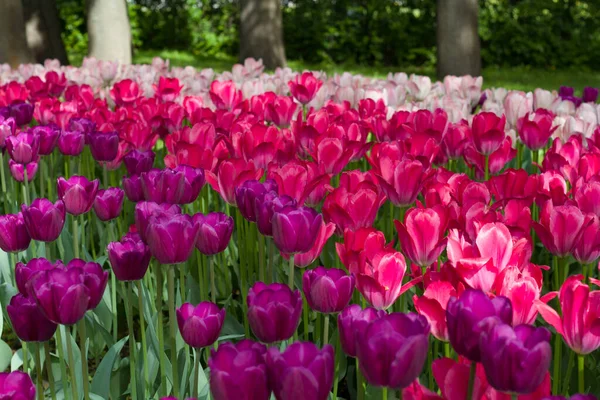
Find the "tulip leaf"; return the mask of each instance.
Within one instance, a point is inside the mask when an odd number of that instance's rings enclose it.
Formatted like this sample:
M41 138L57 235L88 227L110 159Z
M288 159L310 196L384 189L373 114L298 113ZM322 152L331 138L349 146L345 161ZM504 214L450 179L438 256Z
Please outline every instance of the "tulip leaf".
M11 282L11 267L9 261L9 255L0 249L0 273L2 277L4 283L8 283Z
M5 371L11 364L11 360L13 356L12 350L8 344L1 340L0 341L0 371Z
M109 398L111 376L114 364L121 350L128 339L128 335L120 340L111 347L100 363L94 375L91 386L91 392L103 399Z
M22 350L20 349L16 351L15 351L12 357L10 362L11 366L11 371L14 371L19 369L23 364Z

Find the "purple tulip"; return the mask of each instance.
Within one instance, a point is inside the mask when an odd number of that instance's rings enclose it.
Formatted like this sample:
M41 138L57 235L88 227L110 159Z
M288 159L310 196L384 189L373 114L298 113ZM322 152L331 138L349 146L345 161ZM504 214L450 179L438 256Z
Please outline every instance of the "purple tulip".
M0 373L0 399L15 400L35 400L36 394L36 389L30 377L26 373L19 371L14 371L9 373L7 372Z
M66 214L65 205L63 201L59 199L56 203L52 203L49 199L41 198L43 199L36 199L28 206L24 204L21 207L23 218L29 234L33 240L45 242L54 242L59 236L64 226Z
M294 400L298 399L327 400L333 384L334 374L334 351L332 345L325 345L321 351L313 342L295 342L282 353L274 346L267 351L266 361L269 378L274 393L277 400Z
M202 253L206 255L214 255L222 252L227 248L233 231L234 223L233 218L221 212L213 212L206 215L199 213L193 217L195 223L198 224L200 232L195 244L196 248Z
M138 234L134 235L127 235L122 238L120 242L110 242L107 248L108 257L114 273L117 279L121 281L134 281L142 279L148 269L151 257L149 247L142 241Z
M77 216L88 212L91 208L96 197L99 185L99 181L97 179L90 182L85 176L72 176L67 180L62 177L57 178L57 193L60 199L64 201L67 213Z
M30 182L34 179L38 170L38 159L27 164L23 164L17 163L11 159L8 163L11 175L16 181L21 182L25 182L25 170L27 173L27 181Z
M320 266L311 270L306 270L303 276L303 284L302 288L309 306L314 310L323 313L336 313L341 311L349 304L355 285L355 279L353 275L348 275L345 271L335 268L327 268Z
M11 253L23 251L27 249L31 241L31 238L27 230L23 216L20 212L16 214L12 214L0 215L0 247L4 252Z
M145 201L137 202L134 213L136 229L143 241L146 242L146 232L150 219L153 215L164 214L170 215L181 214L181 209L178 205L162 204L158 204L154 202Z
M79 117L75 117L70 119L69 124L69 131L77 131L81 133L85 136L89 135L96 131L96 124L92 121L86 118Z
M122 189L115 187L111 187L105 190L99 190L94 201L93 206L95 212L98 218L102 221L108 221L117 218L121 213L123 205L124 193Z
M17 125L20 126L27 125L32 121L33 117L34 108L32 104L22 102L18 103L10 105L10 116L14 118Z
M208 362L210 370L210 389L215 400L269 400L271 391L268 383L267 370L265 362L266 348L263 344L245 339L235 344L228 342L221 344L217 351L211 349L211 356Z
M92 134L87 135L87 140L92 156L95 160L100 162L104 161L105 162L112 161L117 157L119 146L119 137L117 132L95 132Z
M273 234L274 243L281 252L289 254L308 252L311 249L316 239L321 227L322 221L322 215L312 208L306 207L300 207L296 209L288 207L274 213L272 218Z
M185 178L183 174L171 169L160 170L158 169L153 169L140 175L145 200L160 203L179 204L184 195L185 187Z
M6 148L11 159L16 162L22 164L27 164L37 159L40 145L38 136L28 131L23 131L14 136L6 137Z
M54 269L56 265L62 265L62 262L59 262L55 265L46 259L44 258L33 258L26 264L18 262L15 267L15 278L17 287L20 293L26 296L29 296L29 291L28 286L33 279L35 274L38 272Z
M155 159L155 153L151 150L143 151L137 150L133 150L124 156L123 161L129 175L138 175L142 173L147 172L151 170Z
M44 342L49 340L55 333L57 325L49 320L44 316L34 300L19 293L12 297L7 308L7 312L11 322L13 330L20 339L27 342Z
M558 93L560 97L570 97L574 96L574 89L573 87L565 86L560 86L559 91Z
M76 130L63 130L60 135L58 142L58 147L60 151L63 155L74 156L80 155L84 149L85 141L85 136L82 131Z
M42 155L48 155L52 153L57 145L58 140L60 135L60 128L54 125L46 125L44 126L37 126L32 128L32 133L38 136L40 141L39 154Z
M583 90L582 98L583 102L588 102L595 103L597 100L599 94L599 90L597 88L591 87L585 87Z
M530 325L519 325L514 328L505 324L498 324L489 330L482 333L480 341L482 363L488 380L491 386L500 391L522 394L529 394L535 392L544 379L549 368L552 357L552 352L550 344L551 334L546 328L536 328Z
M375 320L369 324L357 339L360 344L357 348L357 352L360 368L365 377L366 381L375 386L389 387L395 389L401 389L406 387L420 375L427 357L428 347L428 336L431 328L425 317L412 313L405 314L401 313L392 313Z
M178 327L184 341L192 347L197 349L209 346L216 342L218 338L224 322L226 312L224 308L220 309L216 304L206 301L204 301L195 306L189 303L185 303L176 310L177 320Z
M348 306L339 314L337 319L341 345L343 350L349 357L357 357L357 345L356 340L360 333L364 331L369 324L373 321L387 314L384 310L380 310L370 307L363 310L360 305L354 304Z
M194 222L192 217L186 214L162 214L162 213L150 217L145 234L148 245L153 256L162 264L178 264L187 261L191 255L198 236L199 229L199 225Z
M512 319L512 306L508 298L501 296L490 299L483 291L469 289L464 291L458 299L453 297L449 301L447 306L446 315L449 337L450 342L457 353L475 362L481 362L481 353L479 343L482 332L488 329L493 325L500 322L511 325Z
M14 118L4 117L0 114L0 150L3 150L6 146L6 139L11 136L13 136L16 130L16 124Z
M257 227L260 233L266 236L273 236L273 231L272 218L274 213L288 207L296 208L296 200L286 195L278 196L277 192L272 191L264 195L261 201L256 201L255 206L255 212Z
M200 168L195 168L185 165L179 165L174 170L179 173L182 173L184 177L184 189L183 194L179 201L179 204L189 204L194 202L198 197L205 183L205 177L204 170Z
M35 300L45 316L51 321L58 324L69 325L73 325L82 319L90 304L91 298L90 289L86 286L84 274L79 268L70 268L58 267L50 270L42 271L36 274L29 287L30 294Z
M248 310L247 315L249 324L255 336L262 342L267 343L271 343L288 339L293 336L299 324L302 310L302 297L299 290L292 291L288 286L279 283L275 283L268 285L262 282L257 282L249 291L247 297Z
M257 205L262 203L266 194L272 191L277 192L277 185L275 181L271 179L267 179L263 184L257 180L249 180L242 183L235 191L236 203L241 214L246 220L253 222L257 221L256 209Z
M132 175L128 177L124 176L122 180L122 184L124 192L128 199L132 202L136 203L144 200L144 195L142 185L142 181L138 175Z
M104 270L103 270L99 263L91 262L85 262L84 260L75 258L67 264L66 268L71 270L72 269L80 271L80 272L84 278L84 283L89 290L90 298L88 306L88 310L91 310L97 307L101 300L107 285L109 272Z

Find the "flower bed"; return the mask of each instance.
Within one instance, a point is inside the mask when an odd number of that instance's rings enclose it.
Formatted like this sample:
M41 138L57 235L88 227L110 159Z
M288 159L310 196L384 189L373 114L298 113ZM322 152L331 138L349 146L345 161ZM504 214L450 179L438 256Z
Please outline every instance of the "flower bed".
M597 272L600 253L600 138L596 89L586 88L580 98L564 86L557 93L539 89L531 93L481 88L482 78L450 77L436 83L426 77L391 74L384 81L346 74L332 76L281 69L265 75L261 62L249 60L220 75L210 70L171 68L159 58L150 65L123 66L87 59L80 69L55 64L0 67L0 174L2 189L0 228L0 296L6 323L0 347L0 369L16 371L0 375L0 397L21 398L124 399L189 398L240 399L303 399L353 398L453 399L544 399L550 396L600 392L595 358L600 344L600 320Z

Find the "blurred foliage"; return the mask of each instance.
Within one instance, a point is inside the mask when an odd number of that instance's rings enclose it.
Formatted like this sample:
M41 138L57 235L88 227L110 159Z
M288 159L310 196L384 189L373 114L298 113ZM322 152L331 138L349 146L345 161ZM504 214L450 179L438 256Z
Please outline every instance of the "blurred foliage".
M427 68L436 65L436 0L282 0L284 37L288 59L314 64L349 64L375 66L409 65ZM600 0L480 0L480 30L483 64L489 66L530 66L542 68L561 68L572 66L594 68L600 61ZM157 50L183 51L198 57L226 60L237 56L239 48L239 0L128 0L134 51ZM70 55L80 59L88 50L83 0L57 0L63 25L63 37Z

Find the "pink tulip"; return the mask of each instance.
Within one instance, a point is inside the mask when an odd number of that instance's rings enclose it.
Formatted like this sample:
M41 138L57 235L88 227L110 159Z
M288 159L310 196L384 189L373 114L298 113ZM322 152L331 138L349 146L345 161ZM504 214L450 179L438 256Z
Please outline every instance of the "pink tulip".
M370 247L377 248L385 248L385 237L383 233L370 227L368 228L361 228L355 231L347 229L344 233L344 239L343 243L336 243L336 252L342 263L350 273L354 274L358 273L359 269L360 256L363 250Z
M472 134L474 147L480 154L489 155L496 151L502 144L505 138L505 131L506 119L504 116L500 117L493 113L487 112L482 112L473 117L472 128Z
M446 310L448 302L451 297L457 297L457 292L450 282L444 281L436 281L430 283L421 297L413 295L413 301L416 311L420 314L426 317L431 327L431 333L439 340L447 342L449 340L448 331L446 320Z
M296 76L294 80L287 82L293 97L301 103L303 104L307 104L314 99L317 93L323 84L323 82L319 80L310 72L305 72L301 74Z
M517 125L519 136L525 145L532 150L538 150L546 147L549 139L558 126L553 126L554 115L550 111L543 109L539 109L533 114L527 114L518 120Z
M220 81L216 80L211 83L209 94L212 101L216 108L222 110L232 110L242 102L242 92L237 89L235 83L232 81Z
M571 205L567 205L554 207L548 200L540 209L540 222L532 222L532 225L537 235L546 248L555 256L562 257L569 255L577 244L585 222L585 217L579 208Z
M294 262L295 266L303 268L309 266L319 258L327 241L333 234L335 230L335 224L331 223L322 223L319 232L315 241L312 247L309 251L302 253L295 254L294 258ZM281 254L285 259L289 259L289 254Z
M235 189L247 180L257 180L262 176L263 172L261 169L257 169L252 161L247 162L241 159L231 159L222 162L219 167L217 174L210 172L206 172L206 180L214 190L218 192L225 201L230 204L235 204Z
M539 283L534 277L529 274L529 271L521 271L515 266L509 266L503 271L498 276L495 283L495 294L505 296L511 300L513 311L513 325L526 324L534 324L538 311L535 303L539 300L541 292L541 279Z
M398 207L405 207L411 205L416 199L422 188L425 181L430 177L430 169L420 161L406 157L400 160L388 160L384 163L380 161L380 173L377 177L383 191L391 202Z
M509 125L514 128L518 125L518 120L533 111L533 98L531 93L527 94L525 92L517 91L510 91L504 100L504 107L506 115L506 119Z
M555 328L558 334L562 335L568 346L577 354L586 355L600 348L600 291L590 291L590 287L582 282L583 275L574 275L567 278L561 287L559 292L551 292L535 303L543 319ZM560 302L562 318L554 309L547 305L549 301L558 296ZM596 285L600 284L595 278L592 282Z

